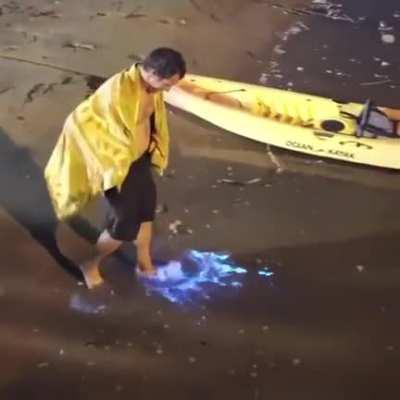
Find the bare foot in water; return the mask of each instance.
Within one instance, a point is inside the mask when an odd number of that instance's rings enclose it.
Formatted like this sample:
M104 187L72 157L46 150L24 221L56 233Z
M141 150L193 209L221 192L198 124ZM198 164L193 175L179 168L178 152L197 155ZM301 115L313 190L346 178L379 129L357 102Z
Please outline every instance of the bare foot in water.
M137 269L140 274L141 275L147 277L155 277L157 272L155 267L150 263L144 263L138 262L137 267Z
M88 289L92 289L99 286L103 284L103 279L100 274L99 269L97 264L92 262L87 262L80 265L80 269L84 277L86 285Z

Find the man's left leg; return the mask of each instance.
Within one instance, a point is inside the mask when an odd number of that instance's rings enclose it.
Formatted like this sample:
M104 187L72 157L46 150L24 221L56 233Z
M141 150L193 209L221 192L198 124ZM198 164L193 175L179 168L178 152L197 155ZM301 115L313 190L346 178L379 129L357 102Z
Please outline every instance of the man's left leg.
M400 109L382 108L381 109L388 117L389 118L395 122L395 134L398 136L400 136Z
M153 223L150 221L148 222L142 222L140 226L140 230L134 243L137 249L137 266L139 270L147 275L155 275L155 268L152 261L151 254L152 228Z

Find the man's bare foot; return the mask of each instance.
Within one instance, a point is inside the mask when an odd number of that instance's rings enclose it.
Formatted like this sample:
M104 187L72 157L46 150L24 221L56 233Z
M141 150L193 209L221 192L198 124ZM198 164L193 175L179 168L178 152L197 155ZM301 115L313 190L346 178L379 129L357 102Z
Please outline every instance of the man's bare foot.
M152 277L156 276L157 272L155 267L151 264L146 263L142 263L138 262L137 267L138 272L143 276L148 277Z
M80 269L84 277L86 285L88 289L92 289L99 286L104 283L103 279L100 274L99 270L98 265L92 262L87 262L80 265Z

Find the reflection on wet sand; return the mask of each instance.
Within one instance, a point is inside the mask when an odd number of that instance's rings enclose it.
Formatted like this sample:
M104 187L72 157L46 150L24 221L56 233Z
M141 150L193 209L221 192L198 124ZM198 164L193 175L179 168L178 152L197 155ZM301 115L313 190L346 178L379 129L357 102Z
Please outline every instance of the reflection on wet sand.
M372 167L364 166L351 166L347 163L342 163L338 161L321 159L311 156L303 155L297 155L287 151L275 148L270 149L279 161L280 170L308 176L318 176L339 181L343 181L367 187L391 190L400 190L398 172L389 170L384 170ZM224 148L223 143L211 147L199 144L195 147L188 145L182 141L177 144L183 156L187 157L202 158L223 161L227 163L235 163L262 168L266 171L274 171L277 169L276 162L272 161L264 144L259 146L259 151L244 149Z

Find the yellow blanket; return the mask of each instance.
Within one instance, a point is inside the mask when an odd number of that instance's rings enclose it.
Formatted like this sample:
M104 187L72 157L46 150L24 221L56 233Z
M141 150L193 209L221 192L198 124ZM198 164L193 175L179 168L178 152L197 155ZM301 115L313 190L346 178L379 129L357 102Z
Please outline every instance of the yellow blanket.
M70 114L65 122L63 130L45 169L45 176L52 201L57 217L61 220L78 213L90 199L110 188L115 186L120 188L128 172L131 163L139 157L136 144L135 129L138 121L140 104L139 93L142 84L137 65L108 79L95 93L82 103ZM154 96L155 118L155 124L156 132L153 136L153 141L151 145L151 158L153 166L161 173L167 167L169 148L169 136L166 111L161 91Z

